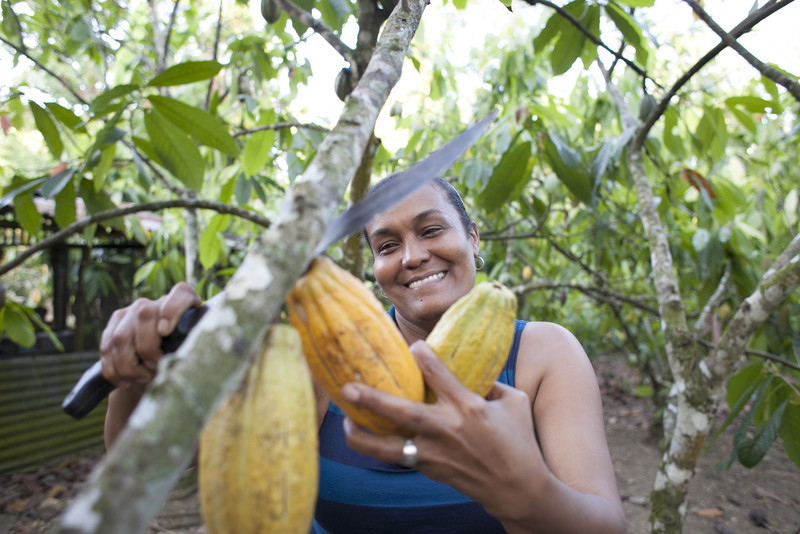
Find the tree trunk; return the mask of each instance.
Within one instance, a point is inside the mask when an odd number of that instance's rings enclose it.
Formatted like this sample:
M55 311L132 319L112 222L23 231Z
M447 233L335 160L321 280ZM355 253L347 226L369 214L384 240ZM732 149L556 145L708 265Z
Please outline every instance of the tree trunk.
M92 474L89 482L62 516L58 532L98 533L103 532L144 532L194 454L197 438L205 422L224 396L234 389L246 371L270 324L278 317L286 294L311 260L311 254L344 195L345 188L355 173L371 135L379 113L400 74L406 51L417 29L426 0L401 2L389 18L367 69L347 101L337 124L326 137L302 178L288 192L276 221L256 242L227 286L223 300L203 317L173 357L162 360L158 375L146 392L114 446Z

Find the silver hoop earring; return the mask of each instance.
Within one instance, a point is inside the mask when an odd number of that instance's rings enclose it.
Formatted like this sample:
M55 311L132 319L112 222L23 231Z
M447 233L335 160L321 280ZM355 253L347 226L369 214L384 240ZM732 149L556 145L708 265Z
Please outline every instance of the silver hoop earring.
M483 269L485 265L485 261L483 257L479 255L475 257L476 263L476 270L479 271Z
M383 299L387 299L387 297L382 288L383 287L377 286L377 291L379 295L379 297Z

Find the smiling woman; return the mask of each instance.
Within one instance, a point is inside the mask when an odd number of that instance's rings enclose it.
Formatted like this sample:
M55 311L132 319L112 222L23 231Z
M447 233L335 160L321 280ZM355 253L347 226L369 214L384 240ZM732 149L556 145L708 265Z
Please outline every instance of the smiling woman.
M319 413L320 476L313 533L416 533L573 532L624 533L625 519L605 438L600 395L595 374L579 342L563 328L552 323L515 321L514 341L499 375L485 399L463 385L424 341L445 312L474 287L480 246L478 227L469 218L459 194L445 181L438 178L366 225L365 234L373 254L375 278L392 304L390 314L418 363L427 388L435 395L435 403L416 402L357 383L345 384L340 391L342 401L371 412L409 431L411 436L377 435L360 428L335 405L322 387L315 388ZM114 382L135 384L143 378L132 362L157 360L160 338L186 309L199 301L185 283L157 301L140 301L118 313L103 333L103 366L118 370ZM118 388L110 398L106 424L110 443L142 393L138 387Z

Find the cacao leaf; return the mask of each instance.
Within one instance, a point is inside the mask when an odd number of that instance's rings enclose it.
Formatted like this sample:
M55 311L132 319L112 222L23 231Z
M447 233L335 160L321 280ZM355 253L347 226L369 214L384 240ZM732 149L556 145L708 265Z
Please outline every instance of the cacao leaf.
M23 194L17 195L14 199L14 211L16 219L19 224L28 234L33 235L38 234L41 230L42 225L41 216L36 207L33 201L33 192L28 192Z
M787 406L779 432L786 455L800 468L800 403L790 401Z
M63 145L57 128L49 113L43 108L31 100L29 106L34 118L35 123L37 128L42 135L49 150L54 159L59 159L63 151Z
M53 102L49 102L44 104L45 106L57 120L72 130L84 134L88 133L85 127L85 121L78 117L73 111Z
M202 156L196 146L183 131L177 128L155 110L145 116L145 126L151 141L153 150L158 157L158 161L172 174L185 185L196 192L202 188L205 165Z
M479 206L486 211L495 211L506 203L517 199L530 178L531 142L527 141L515 145L505 152L494 169L485 187L478 197L477 201Z
M151 95L147 98L159 112L177 127L190 135L193 140L199 144L212 147L232 156L236 156L239 152L239 148L234 139L229 133L225 125L215 116L201 109L183 103L177 100L157 95Z
M220 233L226 229L229 223L230 215L216 214L211 219L201 235L199 242L199 259L205 270L210 270L218 260L223 249L220 239L221 239Z
M573 149L564 143L556 133L543 135L543 143L545 150L545 155L559 180L580 200L587 204L592 205L592 196L593 186L592 179L588 172L582 166L579 154Z
M21 347L30 348L35 344L36 338L34 326L25 313L21 310L19 305L15 303L6 301L6 306L2 309L3 319L3 324L6 333L10 340Z
M183 63L177 64L165 70L150 80L147 85L151 87L158 87L182 85L204 80L210 79L217 75L222 68L221 64L215 61L188 61Z
M786 399L772 412L767 423L757 430L754 438L745 441L737 447L737 456L741 464L749 468L753 467L759 463L766 454L778 435L778 430L782 423L783 415L790 399Z
M43 197L48 198L52 198L62 190L66 185L70 183L75 173L75 168L67 168L52 176L43 183L40 192Z
M119 99L131 93L136 90L140 89L140 86L135 84L125 84L119 85L105 91L94 98L89 107L90 112L96 116L99 115L103 115L111 110L111 104L115 102Z

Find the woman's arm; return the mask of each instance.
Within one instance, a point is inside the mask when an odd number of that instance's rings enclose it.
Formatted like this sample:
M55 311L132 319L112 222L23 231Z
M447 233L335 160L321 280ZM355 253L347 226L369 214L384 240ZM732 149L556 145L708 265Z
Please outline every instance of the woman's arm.
M104 436L107 449L111 447L144 393L146 386L156 374L158 363L163 354L160 347L162 340L174 330L182 314L191 307L200 306L201 300L189 284L179 283L166 295L156 300L138 299L132 304L113 313L101 336L100 351L103 375L106 379L117 387L109 396L104 429Z
M431 405L411 402L359 384L346 385L342 393L353 403L372 410L412 430L419 457L417 469L431 478L444 482L480 503L511 532L568 532L625 533L625 521L605 440L599 394L593 372L579 344L564 330L554 325L539 328L538 324L524 333L517 364L517 389L497 383L485 400L466 390L424 342L411 345L427 383L436 393L438 403ZM345 430L350 448L387 462L397 462L402 455L403 437L370 435L346 419Z

